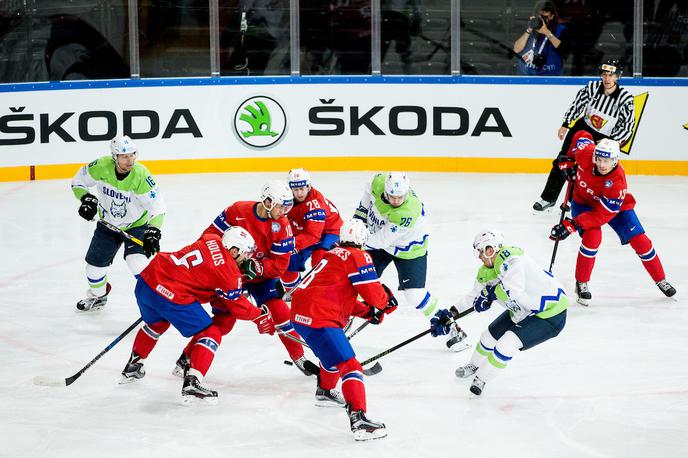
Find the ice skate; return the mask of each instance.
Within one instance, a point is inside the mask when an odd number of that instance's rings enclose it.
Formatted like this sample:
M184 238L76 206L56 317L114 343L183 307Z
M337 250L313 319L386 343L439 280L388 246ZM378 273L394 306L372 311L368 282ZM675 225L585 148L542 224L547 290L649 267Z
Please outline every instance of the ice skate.
M473 379L473 380L472 384L469 390L472 394L476 396L480 396L481 395L485 385L485 382L477 376Z
M87 297L77 302L76 307L77 311L82 312L96 311L102 309L102 307L106 305L107 301L107 297L111 290L111 285L107 282L106 289L106 293L101 296L96 296L90 289L87 293Z
M478 367L471 363L469 363L456 369L455 373L456 377L461 378L467 378L473 375L477 372L478 368Z
M144 364L140 361L141 359L139 355L133 352L132 351L130 358L122 372L122 377L119 383L122 384L126 384L131 383L135 381L144 377L145 373Z
M374 422L367 418L364 411L360 410L356 411L352 411L350 406L347 406L347 412L349 416L351 428L354 435L354 439L357 441L363 441L377 439L385 437L387 435L384 423Z
M186 377L186 374L190 367L190 357L182 353L176 362L175 368L172 370L172 375L182 378Z
M455 352L459 352L469 348L470 347L466 340L467 334L461 329L457 323L452 323L450 326L450 330L449 337L446 342L447 348Z
M218 401L218 393L203 386L195 375L186 375L184 378L184 382L182 390L182 404L187 406L192 404L198 400L208 404L215 405Z
M584 306L589 306L590 300L593 298L589 290L587 282L580 282L576 281L576 288L577 302Z
M551 202L544 200L539 200L533 204L533 209L535 214L544 213L547 209L548 213L553 206L554 208L555 202Z
M315 405L319 407L345 407L346 403L341 393L335 390L325 390L319 386L316 388L315 399Z
M666 297L671 297L675 295L676 293L676 289L664 279L656 283L656 284L660 290L664 293Z
M301 357L293 361L294 365L306 376L317 375L320 371L319 367L312 362L307 360L305 356L301 356Z

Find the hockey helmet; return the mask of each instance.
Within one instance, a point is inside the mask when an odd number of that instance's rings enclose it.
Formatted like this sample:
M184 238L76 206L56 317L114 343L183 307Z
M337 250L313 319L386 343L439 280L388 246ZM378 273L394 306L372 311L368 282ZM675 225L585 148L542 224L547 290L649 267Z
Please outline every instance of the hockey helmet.
M364 246L368 238L369 234L368 228L362 220L353 217L352 219L345 221L341 227L340 232L340 243L348 243L360 247Z
M596 145L594 154L595 158L604 158L613 160L614 164L618 163L620 152L620 147L619 142L608 138L603 139Z
M289 187L285 182L278 180L271 180L264 185L262 189L260 198L262 203L267 199L271 199L271 208L265 207L269 212L275 205L280 204L285 207L285 214L293 207L293 195Z
M606 62L601 64L599 68L601 74L606 72L617 75L618 78L621 78L623 69L620 65L618 60L607 60Z
M405 196L408 192L410 188L410 182L405 172L389 172L386 178L384 187L384 191L387 196L396 197L401 197Z
M295 169L291 169L288 174L288 183L290 188L311 187L311 180L310 173L306 170L302 168L297 168Z
M112 157L116 160L116 155L127 154L133 154L137 153L137 148L136 144L132 141L130 137L126 135L112 139L110 143L110 150Z
M480 258L480 254L484 252L487 247L492 247L497 252L503 245L503 238L502 233L489 229L479 231L474 238L473 245L476 257Z
M222 244L228 251L232 248L237 248L239 255L245 254L249 255L255 251L255 241L249 232L244 228L237 226L232 226L226 231L224 233L222 237Z

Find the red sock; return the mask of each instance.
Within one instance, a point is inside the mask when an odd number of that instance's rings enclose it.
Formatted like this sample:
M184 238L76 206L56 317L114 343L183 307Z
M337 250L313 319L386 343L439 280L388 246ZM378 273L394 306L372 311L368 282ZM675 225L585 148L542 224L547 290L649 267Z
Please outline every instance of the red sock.
M132 351L139 355L143 359L147 358L150 353L155 346L159 338L169 327L170 323L166 321L162 321L150 324L147 324L140 328L135 338Z
M653 247L651 240L644 233L634 237L630 240L630 244L641 260L644 267L655 283L665 279L665 273L662 264Z
M236 318L231 315L227 313L215 313L213 317L213 325L218 328L219 331L222 336L227 335L233 328L236 322ZM194 335L187 344L183 351L184 355L190 356L193 348L196 343L198 339L198 335Z
M296 272L286 271L280 279L286 291L290 291L295 285L298 281L300 277L300 273Z
M293 328L290 319L290 311L286 303L280 299L274 298L266 301L266 305L270 312L276 327L281 331L287 333L292 336L300 339L300 337ZM305 355L302 345L282 335L278 336L289 354L290 357L293 361Z
M318 376L318 386L323 389L328 390L334 389L339 379L339 370L335 367L329 368L325 368L320 362L320 373Z
M216 326L212 325L194 336L196 342L191 350L190 361L190 367L198 371L205 376L214 358L215 353L221 342L222 335Z
M342 363L338 364L337 367L341 375L342 383L342 393L346 401L350 406L353 411L361 410L365 412L367 410L366 403L366 397L365 386L363 380L362 368L360 364L354 357Z
M577 258L575 273L575 277L578 282L587 283L590 279L592 271L594 267L596 257L602 238L601 228L597 228L587 229L583 232L582 239Z

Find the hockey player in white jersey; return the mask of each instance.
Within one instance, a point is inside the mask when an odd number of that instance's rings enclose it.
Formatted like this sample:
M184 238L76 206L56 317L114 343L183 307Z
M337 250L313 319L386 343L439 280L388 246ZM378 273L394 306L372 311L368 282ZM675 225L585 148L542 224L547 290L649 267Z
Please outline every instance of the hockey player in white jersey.
M89 286L87 297L77 303L77 311L93 311L102 308L106 303L111 287L107 279L107 270L123 242L125 246L124 257L133 275L139 274L148 263L147 258L159 251L160 230L166 209L158 188L146 167L136 162L137 156L137 147L127 135L113 139L110 143L110 154L102 157L80 168L72 181L72 190L75 196L81 203L78 210L79 215L89 222L96 217L143 241L143 247L124 238L120 232L114 231L101 224L97 224L86 257L86 275ZM91 188L95 188L95 195L90 193Z
M483 263L479 270L473 290L456 304L459 313L472 308L477 312L487 311L494 301L508 309L495 319L481 336L469 363L455 370L458 378L474 377L470 390L474 395L481 395L485 385L501 372L518 352L526 350L557 336L565 326L568 301L564 289L551 273L541 268L519 248L503 245L501 233L486 229L475 236L473 246L477 256ZM449 311L440 310L433 319L433 336L447 330L437 324L449 315Z
M366 223L371 234L366 243L365 248L371 256L378 276L381 276L386 267L393 261L397 270L399 285L399 290L403 291L406 302L420 311L429 319L439 309L438 300L426 289L427 255L429 236L427 217L423 203L411 188L407 175L403 172L389 172L377 174L367 186L354 216ZM467 348L464 340L466 335L455 323L451 328L447 346L456 352Z

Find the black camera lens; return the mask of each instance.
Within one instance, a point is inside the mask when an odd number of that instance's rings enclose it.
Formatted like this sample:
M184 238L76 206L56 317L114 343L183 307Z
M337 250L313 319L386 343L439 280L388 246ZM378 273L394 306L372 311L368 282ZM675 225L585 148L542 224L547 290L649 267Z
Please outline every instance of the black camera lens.
M539 30L542 26L544 24L542 18L540 17L534 17L528 21L528 27L532 29L533 30Z

